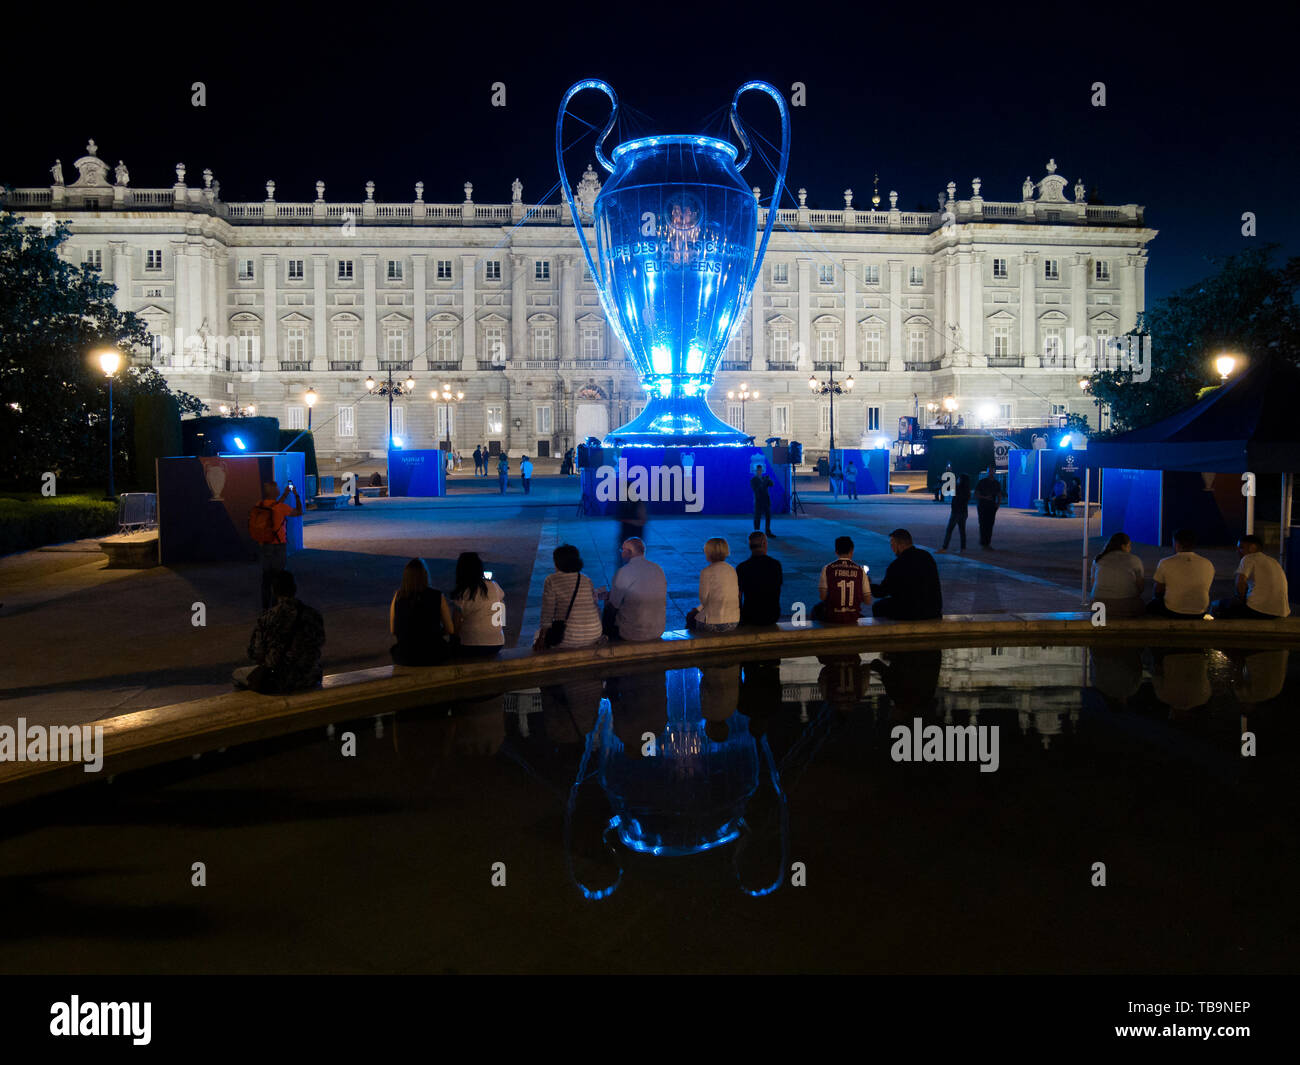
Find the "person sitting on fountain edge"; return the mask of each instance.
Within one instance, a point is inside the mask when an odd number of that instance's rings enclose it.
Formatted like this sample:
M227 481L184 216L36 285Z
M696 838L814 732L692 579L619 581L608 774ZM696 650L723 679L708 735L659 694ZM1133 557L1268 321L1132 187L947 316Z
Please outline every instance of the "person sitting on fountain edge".
M890 546L896 557L888 566L883 581L871 583L872 594L880 597L873 604L873 617L901 620L937 619L942 617L942 596L937 564L931 554L914 546L910 531L899 528L890 533Z

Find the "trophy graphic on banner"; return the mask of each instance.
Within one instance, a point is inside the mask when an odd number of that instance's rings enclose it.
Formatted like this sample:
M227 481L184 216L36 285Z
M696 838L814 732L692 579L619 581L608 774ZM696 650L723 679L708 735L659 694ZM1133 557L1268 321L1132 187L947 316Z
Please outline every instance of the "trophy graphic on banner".
M750 80L738 89L731 106L731 122L743 146L743 158L729 141L701 135L654 135L623 142L607 158L602 147L619 111L615 91L605 81L590 79L575 83L562 98L556 125L556 153L561 185L607 319L631 357L647 396L647 407L629 423L611 432L604 443L634 445L747 445L751 437L721 420L707 405L707 395L723 352L741 326L777 215L789 154L789 117L784 98L770 83ZM611 174L592 207L597 249L594 260L563 164L562 126L571 98L590 88L607 94L614 108L596 143L596 158ZM749 142L736 111L740 96L753 89L767 93L780 109L783 147L763 237L758 241L758 203L739 173L751 158Z

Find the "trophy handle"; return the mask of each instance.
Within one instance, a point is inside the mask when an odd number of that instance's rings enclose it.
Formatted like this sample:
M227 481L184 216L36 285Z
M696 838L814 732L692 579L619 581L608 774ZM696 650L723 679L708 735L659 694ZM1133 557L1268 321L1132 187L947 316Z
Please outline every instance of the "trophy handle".
M562 99L557 116L556 131L556 153L558 174L564 195L572 216L581 246L593 279L599 280L601 276L596 267L573 196L567 176L563 157L562 126L570 100L579 93L587 89L598 89L608 96L612 104L612 110L608 121L597 138L594 152L598 161L611 174L614 170L614 166L603 152L603 143L613 127L618 112L618 101L614 90L607 82L597 79L586 79L571 86ZM604 291L598 284L598 291Z
M780 112L782 128L782 141L780 161L766 227L747 281L746 291L751 292L765 253L777 215L788 163L790 143L790 129L787 105L781 93L770 83L756 80L744 83L736 92L731 107L731 122L743 146L743 155L736 165L737 172L746 166L751 156L750 146L737 112L738 101L745 92L753 90L763 91L773 99Z

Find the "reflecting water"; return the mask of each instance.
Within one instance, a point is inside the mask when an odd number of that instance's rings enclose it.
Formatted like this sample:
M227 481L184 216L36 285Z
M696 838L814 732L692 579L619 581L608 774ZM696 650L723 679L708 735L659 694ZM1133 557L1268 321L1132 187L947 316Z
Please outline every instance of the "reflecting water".
M616 970L806 969L899 971L1266 970L1287 968L1296 882L1292 753L1300 672L1288 651L1004 647L851 654L595 676L335 726L149 770L16 808L0 844L31 928L76 928L79 906L113 917L105 931L75 939L0 942L0 963L22 972L88 956L104 969L186 967L198 942L214 969L282 969L286 953L301 967ZM159 937L148 891L203 853L241 901L215 925L205 916ZM898 759L898 734L921 728L952 741L996 728L1000 752L994 772L963 760ZM322 926L324 915L354 907L384 914L381 924ZM93 870L71 899L58 887L71 868ZM678 944L663 941L664 921L695 931ZM1096 864L1106 866L1107 887L1094 886Z

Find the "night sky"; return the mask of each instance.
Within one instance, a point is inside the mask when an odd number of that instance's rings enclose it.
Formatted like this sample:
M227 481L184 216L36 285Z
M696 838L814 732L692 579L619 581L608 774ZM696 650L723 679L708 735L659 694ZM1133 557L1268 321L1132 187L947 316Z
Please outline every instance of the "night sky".
M8 127L0 181L19 186L49 186L49 166L60 157L69 184L88 137L111 166L124 159L135 187L170 187L176 162L186 162L191 186L212 167L226 200L262 200L266 179L276 180L278 200L310 201L321 178L329 200L361 200L369 178L380 202L411 202L415 181L425 181L425 201L459 203L468 179L478 202L505 203L517 175L527 202L558 202L553 145L555 112L565 88L583 76L610 80L625 107L611 140L646 132L722 132L731 95L743 80L765 78L787 93L796 80L806 84L807 106L791 109L793 148L785 207L803 185L811 208L840 209L845 187L853 187L856 207L869 206L873 174L879 172L882 201L896 188L901 210L930 209L950 179L966 199L977 175L988 200L1017 201L1026 174L1037 182L1051 156L1071 185L1080 178L1107 203L1141 203L1158 236L1148 249L1147 304L1211 271L1205 258L1276 240L1286 255L1300 254L1300 220L1294 207L1296 103L1290 36L1258 17L1207 24L1175 8L1163 21L1100 5L937 6L901 5L904 18L850 5L725 5L726 17L708 15L705 5L541 5L528 9L464 4L386 10L378 5L292 8L199 5L121 8L93 23L33 21L19 29L0 75ZM780 138L775 108L756 93L742 102L742 116L772 143ZM603 123L605 99L594 92L574 102L578 116ZM569 156L573 181L592 158L590 133ZM770 193L773 174L756 158L743 175ZM1240 216L1247 209L1257 214L1258 237L1242 238ZM492 83L506 83L507 107L491 107ZM194 81L206 84L207 107L190 106ZM1089 104L1095 80L1106 84L1107 107Z

